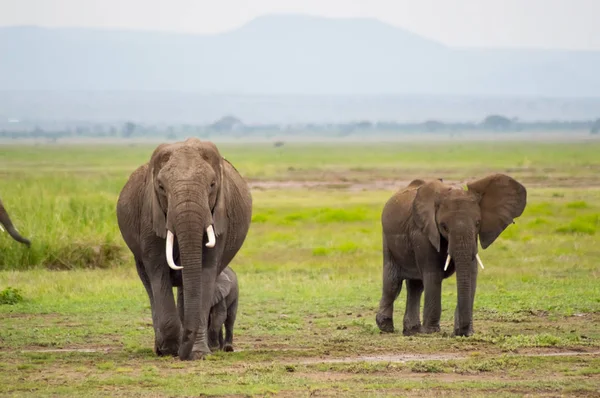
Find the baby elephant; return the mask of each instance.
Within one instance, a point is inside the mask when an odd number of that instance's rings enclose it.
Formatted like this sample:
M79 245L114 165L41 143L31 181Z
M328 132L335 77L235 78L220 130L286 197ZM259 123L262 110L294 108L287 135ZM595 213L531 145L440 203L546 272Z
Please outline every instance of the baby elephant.
M386 204L382 212L383 244L383 287L379 310L375 321L382 332L394 332L393 305L401 290L402 282L406 281L407 294L406 309L403 321L403 334L408 335L421 332L430 333L440 331L441 301L441 286L444 279L456 273L457 283L457 303L454 318L454 334L458 336L469 336L473 334L472 317L478 270L478 263L483 268L478 252L478 240L484 250L491 245L507 226L524 212L527 194L525 187L511 177L501 174L495 174L469 183L464 187L452 187L439 180L428 181L416 180L393 195ZM420 300L424 291L423 325L420 318Z
M208 333L209 347L212 351L222 350L229 352L233 352L233 327L235 322L238 304L239 290L237 277L235 272L228 266L219 275L217 279L209 317ZM225 339L223 339L223 324L225 327Z

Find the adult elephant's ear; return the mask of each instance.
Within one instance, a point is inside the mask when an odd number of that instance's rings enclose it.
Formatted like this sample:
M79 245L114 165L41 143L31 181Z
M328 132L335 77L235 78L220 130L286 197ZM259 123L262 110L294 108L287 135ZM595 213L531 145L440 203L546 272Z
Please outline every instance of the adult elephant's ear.
M166 238L167 233L166 220L166 215L163 210L160 204L159 199L156 192L154 181L154 171L151 167L148 172L146 183L146 200L150 201L151 210L152 218L152 229L156 235L162 238Z
M167 232L166 217L157 194L155 184L155 170L159 170L169 159L169 154L164 150L169 144L160 144L154 151L151 157L148 168L148 173L146 177L146 199L150 202L152 218L152 229L156 235L162 238L166 238Z
M226 176L224 170L226 160L222 158L219 164L219 171L220 177L219 186L217 194L215 206L213 212L213 219L215 231L215 235L218 236L222 235L225 231L228 224L228 220L226 204L226 200L228 188L228 184L226 180Z
M441 181L437 180L423 184L419 187L412 206L412 210L414 215L414 219L416 224L428 238L431 243L438 252L440 251L440 236L435 217L439 199L439 195L442 190L446 188Z
M514 222L512 221L521 215L525 209L527 196L526 188L521 184L509 176L501 174L495 174L467 184L468 190L477 194L480 196L481 222L479 236L482 248L484 249L491 245L507 226Z

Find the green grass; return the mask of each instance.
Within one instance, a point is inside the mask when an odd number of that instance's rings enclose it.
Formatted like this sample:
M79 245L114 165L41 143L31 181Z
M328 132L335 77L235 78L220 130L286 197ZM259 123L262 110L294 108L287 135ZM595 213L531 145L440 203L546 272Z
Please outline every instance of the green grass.
M316 180L332 184L316 188L273 187L254 189L253 221L246 243L232 264L240 279L240 306L232 354L218 353L205 361L189 363L170 358L156 358L152 352L153 334L148 299L119 233L115 215L116 198L129 173L148 158L153 147L1 147L0 166L3 176L2 199L18 229L33 241L30 250L1 234L0 244L0 395L33 396L188 396L229 394L303 396L307 395L430 396L432 391L450 396L595 395L600 371L600 286L598 235L600 228L599 144L501 143L433 145L396 143L340 146L297 144L275 148L265 145L222 145L221 150L250 181ZM381 209L397 185L418 177L439 177L461 181L482 177L491 172L504 172L524 182L529 191L526 211L489 249L479 252L487 268L480 272L474 312L475 336L455 339L451 334L456 294L455 277L444 282L441 333L409 337L379 334L374 320L381 289ZM405 299L404 291L396 302L395 323L401 325ZM382 188L360 185L371 179L388 181ZM389 356L415 356L404 362L385 359ZM563 352L562 356L538 356Z

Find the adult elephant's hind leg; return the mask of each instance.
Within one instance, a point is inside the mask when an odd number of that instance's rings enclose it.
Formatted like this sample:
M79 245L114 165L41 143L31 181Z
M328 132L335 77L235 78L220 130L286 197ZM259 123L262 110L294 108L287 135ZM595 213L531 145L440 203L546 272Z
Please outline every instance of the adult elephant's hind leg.
M399 273L399 269L393 261L393 260L385 242L385 237L384 235L383 258L383 281L382 296L380 301L379 310L376 316L376 322L381 332L390 333L394 332L393 315L393 305L401 290L402 284L402 280Z
M149 278L144 267L144 263L140 260L136 258L135 260L136 264L136 268L138 275L144 286L149 298L151 308L152 322L155 335L155 340L154 351L157 355L161 355L159 342L158 340L159 332L157 329L158 322L155 309L153 292L152 291L151 283Z
M407 280L406 282L407 294L406 309L403 322L403 334L407 336L421 332L420 311L420 302L422 294L424 288L422 280Z

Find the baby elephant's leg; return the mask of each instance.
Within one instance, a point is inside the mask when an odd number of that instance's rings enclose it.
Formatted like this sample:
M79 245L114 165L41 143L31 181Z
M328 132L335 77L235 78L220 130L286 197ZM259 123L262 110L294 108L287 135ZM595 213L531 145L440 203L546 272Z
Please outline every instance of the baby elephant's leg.
M238 301L237 299L232 302L227 311L227 317L225 323L225 334L224 351L229 352L234 352L233 345L233 329L237 314Z
M219 339L219 334L222 333L222 328L224 323L227 316L227 308L224 300L214 306L211 310L210 316L209 331L209 347L212 351L216 351L221 349L221 345Z

